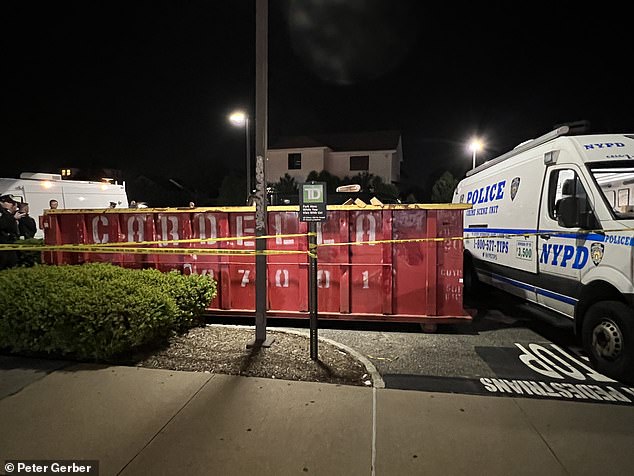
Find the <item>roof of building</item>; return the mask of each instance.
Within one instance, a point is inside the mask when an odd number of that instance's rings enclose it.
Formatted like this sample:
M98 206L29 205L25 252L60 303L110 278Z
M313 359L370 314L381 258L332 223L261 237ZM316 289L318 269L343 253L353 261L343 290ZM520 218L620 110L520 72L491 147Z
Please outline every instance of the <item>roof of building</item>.
M269 149L289 149L322 147L326 147L335 152L377 150L397 150L401 135L399 131L376 131L374 132L366 132L334 134L323 134L299 136L287 137L282 137L269 145Z

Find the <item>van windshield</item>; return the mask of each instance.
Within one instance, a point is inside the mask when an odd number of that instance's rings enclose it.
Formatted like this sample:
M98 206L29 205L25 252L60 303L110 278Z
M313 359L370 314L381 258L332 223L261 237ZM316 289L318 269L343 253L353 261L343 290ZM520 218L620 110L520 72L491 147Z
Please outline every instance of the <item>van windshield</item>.
M610 206L616 219L634 219L634 163L628 162L593 164L588 164L589 169L597 183L606 201Z

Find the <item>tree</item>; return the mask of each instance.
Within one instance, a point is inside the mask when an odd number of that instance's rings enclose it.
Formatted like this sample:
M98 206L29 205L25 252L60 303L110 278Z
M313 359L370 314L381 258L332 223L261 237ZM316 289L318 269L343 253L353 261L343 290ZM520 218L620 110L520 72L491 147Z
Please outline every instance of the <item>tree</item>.
M275 192L281 195L297 195L299 192L299 187L294 177L292 177L286 172L283 177L281 177L279 181L272 184Z
M307 182L313 181L318 182L325 182L327 186L327 192L334 193L337 187L341 185L342 183L341 179L327 171L323 170L319 172L315 171L311 171L308 175L306 181Z
M361 186L361 190L366 191L371 191L376 180L377 179L382 183L381 177L376 177L372 174L366 171L357 174L348 179L348 176L343 180L349 180L349 183L353 184L357 184Z
M384 182L382 178L366 171L357 174L351 177L347 176L342 179L326 171L317 172L312 170L305 181L326 182L328 193L334 193L337 187L341 185L357 184L361 186L362 192L377 195L377 198L388 197L394 200L398 199L399 193L399 189L393 184L388 184Z
M453 194L459 180L453 177L450 171L445 171L435 182L432 188L431 197L431 201L435 203L448 203L452 202Z
M378 176L374 176L371 180L369 189L371 193L377 194L377 198L381 199L381 197L388 197L394 200L397 200L399 196L399 190L397 186L389 183L385 183L382 178Z

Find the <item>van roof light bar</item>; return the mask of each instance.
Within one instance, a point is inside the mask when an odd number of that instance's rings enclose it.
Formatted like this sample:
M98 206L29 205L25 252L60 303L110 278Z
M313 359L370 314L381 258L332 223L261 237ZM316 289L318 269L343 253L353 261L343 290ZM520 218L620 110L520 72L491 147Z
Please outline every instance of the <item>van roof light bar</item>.
M523 152L531 149L550 141L556 138L567 134L571 129L567 126L562 126L532 140L522 143L512 150L504 154L482 164L466 173L466 178L488 168Z

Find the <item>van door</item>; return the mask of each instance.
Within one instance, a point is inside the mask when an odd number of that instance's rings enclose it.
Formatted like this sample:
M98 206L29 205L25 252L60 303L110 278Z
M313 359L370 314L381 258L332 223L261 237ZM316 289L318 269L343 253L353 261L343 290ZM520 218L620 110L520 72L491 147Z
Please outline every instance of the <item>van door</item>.
M539 276L536 290L538 303L572 317L579 297L581 272L589 258L589 246L585 230L595 229L599 227L592 208L593 197L588 194L589 187L578 168L572 165L564 165L549 168L542 197L538 231L538 251L539 259L538 266Z

